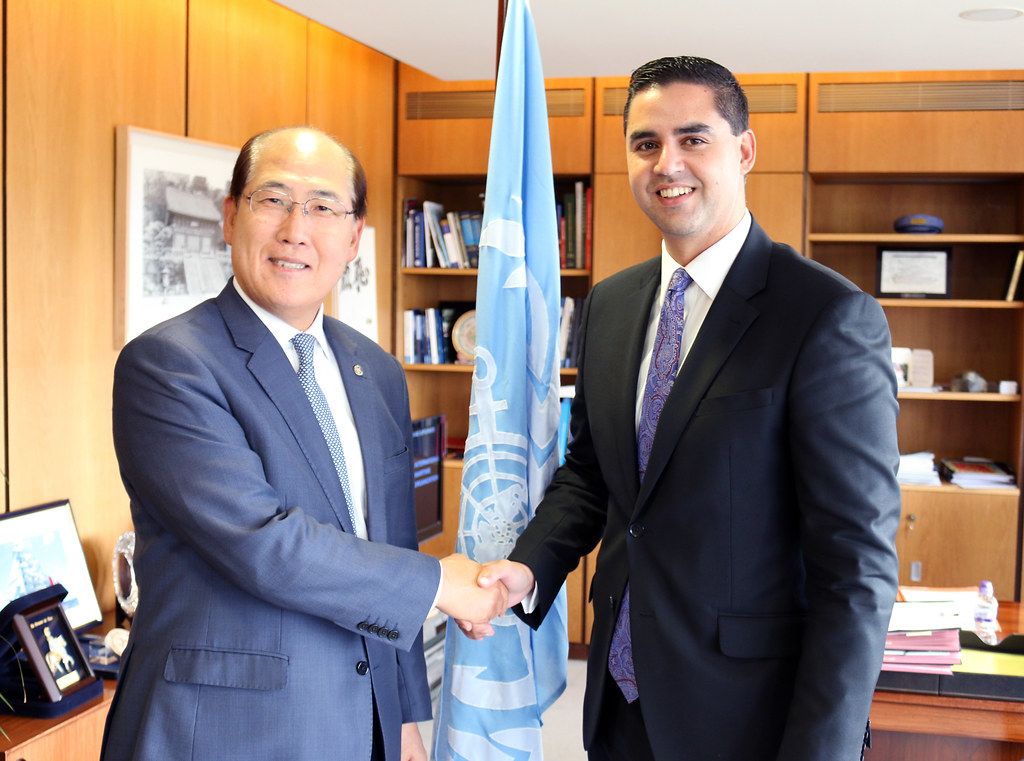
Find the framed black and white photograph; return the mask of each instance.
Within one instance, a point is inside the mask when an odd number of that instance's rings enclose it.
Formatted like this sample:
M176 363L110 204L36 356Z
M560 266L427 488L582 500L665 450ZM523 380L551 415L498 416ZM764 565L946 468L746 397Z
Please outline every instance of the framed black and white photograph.
M229 191L231 173L239 149L231 147L128 126L117 127L117 155L116 250L115 345L121 345L153 325L174 316L219 293L231 274L230 251L223 237L222 205Z
M878 251L878 281L877 296L884 298L949 298L951 278L951 248L909 249L880 247Z

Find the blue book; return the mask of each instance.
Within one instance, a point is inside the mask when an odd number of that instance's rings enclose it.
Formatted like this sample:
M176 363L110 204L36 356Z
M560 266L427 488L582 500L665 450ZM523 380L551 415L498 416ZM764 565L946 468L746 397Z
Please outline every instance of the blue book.
M427 267L424 233L424 226L423 211L420 209L412 212L413 224L413 267Z

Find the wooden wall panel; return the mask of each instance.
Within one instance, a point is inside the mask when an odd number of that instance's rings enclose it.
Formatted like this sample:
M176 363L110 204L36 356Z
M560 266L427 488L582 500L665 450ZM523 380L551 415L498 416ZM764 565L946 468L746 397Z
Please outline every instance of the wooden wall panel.
M406 102L408 93L493 93L495 85L492 80L450 82L437 79L408 65L400 64L398 75L398 174L414 176L456 176L486 175L492 118L430 118L414 119L406 117ZM589 175L591 170L593 80L589 78L545 80L547 90L567 90L582 91L582 113L578 116L549 116L553 171L560 175Z
M104 0L52 3L12 0L7 3L7 163L5 177L8 199L6 304L11 508L70 497L103 608L113 607L109 557L117 535L131 527L127 505L113 453L110 421L112 370L118 348L113 343L115 125L128 124L179 134L184 128L186 0Z
M375 229L376 243L378 341L388 352L393 350L392 299L395 264L393 237L394 149L394 106L395 60L317 23L308 22L308 76L307 107L308 123L336 136L356 154L366 171L368 186L368 211L367 224Z
M805 252L804 233L804 177L802 173L760 173L754 172L748 175L746 193L747 205L754 217L773 240L789 245L801 252Z
M808 165L811 173L850 172L918 172L922 173L965 172L1024 173L1024 110L923 111L887 111L818 113L819 85L826 83L882 83L1008 81L1024 81L1024 70L1011 71L915 72L828 73L811 75L809 88Z
M9 485L6 475L10 469L7 459L6 390L6 351L0 351L0 399L5 403L0 403L0 467L2 479L2 489L0 489L0 512L6 512L9 508ZM0 338L6 334L6 312L4 300L4 294L0 291ZM6 256L4 251L0 251L0 282L3 282ZM6 61L4 42L6 35L0 35L0 60ZM0 77L0 103L5 103L4 77ZM3 209L4 195L6 182L0 182L0 209ZM4 215L0 213L0 247L4 238ZM0 177L6 178L5 170L3 162L3 151L0 149Z
M796 98L795 111L778 113L751 113L750 124L757 138L758 149L754 172L803 172L805 162L806 106L807 74L762 74L750 75L738 74L737 79L742 86L759 85L791 85L795 87ZM601 173L626 172L622 112L622 92L628 85L629 77L603 77L595 79L594 134L594 171ZM611 97L606 100L606 90Z
M275 127L306 123L306 51L307 19L268 0L191 0L188 4L188 136L240 147L248 137L260 131Z

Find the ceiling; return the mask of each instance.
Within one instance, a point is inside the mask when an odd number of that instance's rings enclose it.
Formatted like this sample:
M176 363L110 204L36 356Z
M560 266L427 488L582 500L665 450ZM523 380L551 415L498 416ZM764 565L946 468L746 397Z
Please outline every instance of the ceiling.
M738 73L776 72L904 70L1024 69L1024 16L1001 22L967 21L957 15L962 11L977 8L1024 8L1023 0L776 0L530 0L546 77L622 76L646 61L665 55L690 54L712 58ZM276 0L277 2L388 55L444 80L494 78L498 0L379 0L369 5L363 0Z

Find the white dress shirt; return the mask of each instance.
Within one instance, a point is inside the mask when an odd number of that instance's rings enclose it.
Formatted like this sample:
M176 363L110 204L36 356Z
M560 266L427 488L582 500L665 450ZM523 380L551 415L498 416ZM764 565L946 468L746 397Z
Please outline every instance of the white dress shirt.
M233 282L237 292L271 333L280 345L297 374L299 367L299 357L290 340L300 332L308 333L314 337L317 345L314 355L314 375L326 399L335 423L344 455L353 505L352 510L356 522L355 535L366 540L367 500L364 467L358 433L337 360L326 339L323 328L323 305L318 311L312 323L305 331L298 331L283 320L259 306L243 291L236 278Z
M722 238L692 260L684 269L693 281L684 294L684 314L685 320L680 353L680 368L685 360L710 309L712 304L748 235L752 220L750 213L746 211L738 224ZM661 310L669 283L674 273L680 266L669 254L663 240L661 260L661 282L649 316L648 325L636 387L635 426L639 428L643 398Z

